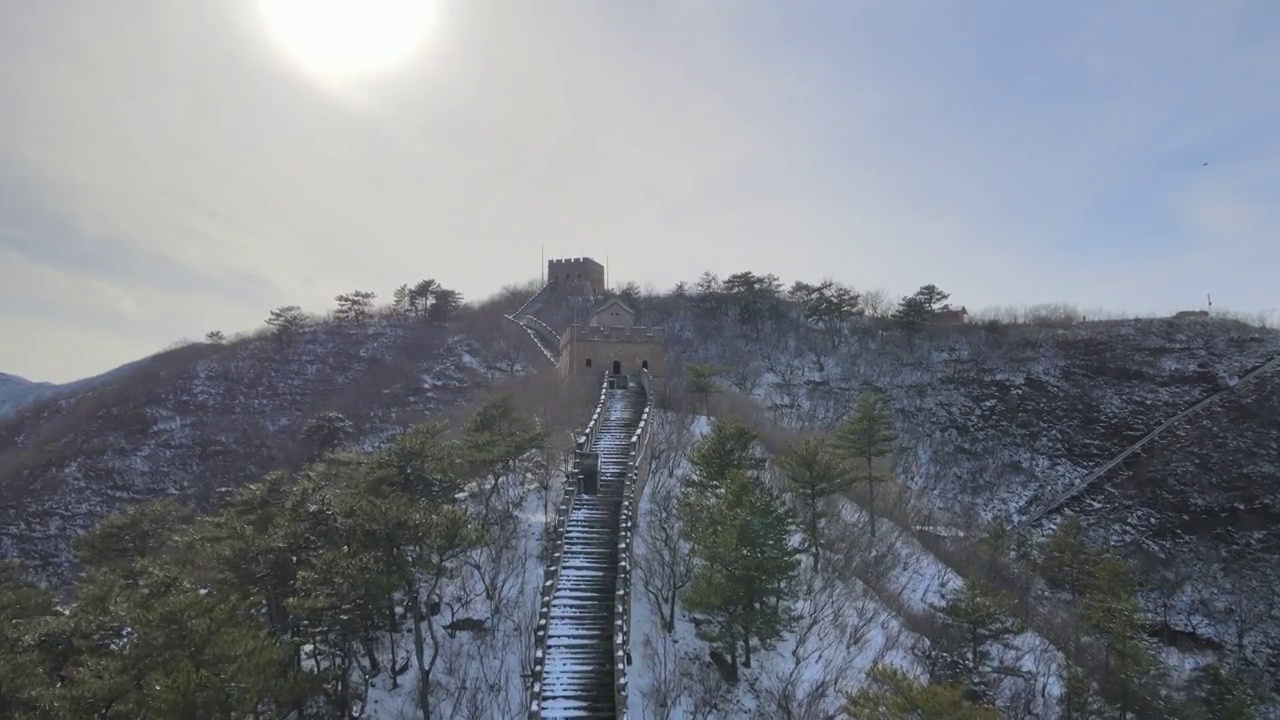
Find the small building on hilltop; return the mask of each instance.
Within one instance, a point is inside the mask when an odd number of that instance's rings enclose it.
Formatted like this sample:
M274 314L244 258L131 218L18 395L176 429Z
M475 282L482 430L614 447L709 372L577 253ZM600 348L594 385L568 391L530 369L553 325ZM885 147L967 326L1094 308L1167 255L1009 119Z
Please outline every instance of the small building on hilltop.
M588 326L616 327L633 328L634 324L635 312L620 300L615 298L609 300L602 305L593 310L592 314L587 323Z
M594 309L586 325L572 325L561 335L560 352L560 368L563 376L598 375L605 372L615 375L634 375L646 370L658 378L665 374L665 336L661 328L635 326L635 312L620 300L612 299Z
M966 309L963 305L961 308L957 309L948 308L934 311L928 321L928 324L935 325L962 325L968 323L968 314Z
M1177 312L1173 316L1174 319L1198 319L1207 318L1209 315L1208 311L1204 310L1186 310Z
M574 258L554 259L548 261L547 276L547 281L562 284L572 288L576 286L588 291L595 296L604 293L606 280L604 266L589 257Z

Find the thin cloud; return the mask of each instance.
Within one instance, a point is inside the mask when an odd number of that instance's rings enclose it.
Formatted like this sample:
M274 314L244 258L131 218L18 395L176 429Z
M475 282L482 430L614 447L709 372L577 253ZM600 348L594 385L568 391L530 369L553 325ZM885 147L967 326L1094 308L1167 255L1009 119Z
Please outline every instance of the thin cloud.
M1010 1L941 10L936 3L470 3L441 0L440 24L413 65L377 81L340 84L307 77L271 44L249 0L191 3L48 0L0 15L0 172L37 196L41 214L1 207L0 224L38 233L44 246L0 244L29 261L120 287L136 305L115 307L103 331L138 325L179 336L250 327L275 303L321 308L338 292L361 286L384 292L418 276L433 276L474 296L537 273L539 253L608 256L615 276L669 285L703 271L770 270L790 279L827 276L901 292L935 281L967 305L1063 301L1165 310L1182 304L1207 268L1228 273L1227 258L1251 252L1251 267L1280 266L1279 252L1258 241L1270 221L1265 198L1280 196L1276 157L1248 157L1279 123L1280 13L1266 3L1078 3L1045 8ZM62 357L52 347L39 365L18 367L12 350L0 351L0 369L54 378L106 369L156 346L150 337L109 358ZM1239 308L1274 306L1271 281L1247 269L1228 291ZM204 279L185 290L138 275ZM1202 168L1218 173L1220 185L1205 189ZM0 318L23 318L25 310L10 303ZM16 271L0 265L0 283Z

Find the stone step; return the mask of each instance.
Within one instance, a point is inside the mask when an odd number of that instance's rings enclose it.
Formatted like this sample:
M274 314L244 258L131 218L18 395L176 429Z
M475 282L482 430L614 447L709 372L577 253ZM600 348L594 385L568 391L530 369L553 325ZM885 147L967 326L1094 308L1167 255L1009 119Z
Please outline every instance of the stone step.
M617 710L614 706L614 617L619 563L617 555L621 504L619 496L625 483L633 436L644 408L643 392L631 389L607 391L591 449L599 455L600 495L576 497L564 533L560 575L552 598L547 629L546 656L539 701L543 718L617 718Z

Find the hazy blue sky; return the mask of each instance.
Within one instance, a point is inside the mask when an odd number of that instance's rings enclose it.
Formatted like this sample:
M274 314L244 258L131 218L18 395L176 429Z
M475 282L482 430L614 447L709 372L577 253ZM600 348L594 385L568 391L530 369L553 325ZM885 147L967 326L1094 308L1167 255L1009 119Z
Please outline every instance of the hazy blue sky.
M336 82L311 73L280 50L253 0L0 0L0 370L38 379L66 380L102 371L186 337L252 328L277 304L323 310L337 293L359 287L380 291L429 275L474 297L537 275L541 243L549 255L609 255L613 277L668 285L704 271L771 270L787 280L828 277L900 293L934 281L968 307L1053 301L1158 313L1197 305L1211 291L1216 305L1255 311L1280 306L1280 4L1270 0L979 1L644 0L639 2L441 0L421 51L394 74Z

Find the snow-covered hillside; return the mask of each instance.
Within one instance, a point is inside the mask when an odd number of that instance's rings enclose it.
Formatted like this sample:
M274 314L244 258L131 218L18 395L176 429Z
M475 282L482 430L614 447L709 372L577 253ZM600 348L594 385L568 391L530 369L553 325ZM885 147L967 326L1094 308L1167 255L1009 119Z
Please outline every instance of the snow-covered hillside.
M358 328L321 323L286 345L268 334L225 345L195 344L158 355L113 382L99 383L31 405L0 424L0 556L26 559L39 576L54 583L66 579L72 567L70 541L104 516L139 501L175 495L201 505L223 488L238 486L273 468L296 466L309 454L299 437L302 424L321 411L341 411L355 424L357 446L373 446L397 431L470 398L475 389L528 370L518 329L474 321L468 334L418 322L380 319Z
M677 295L632 299L644 323L667 328L671 394L680 397L683 371L691 362L715 365L721 385L734 388L787 432L828 431L840 421L863 392L887 394L905 452L896 470L917 515L972 534L996 519L1025 518L1164 421L1219 389L1219 376L1238 376L1280 354L1280 334L1231 321L1153 319L1037 325L984 324L904 332L881 320L855 319L836 328L815 328L784 306L778 318L754 323L724 302ZM321 324L288 344L265 336L226 345L193 345L154 357L124 377L36 402L0 424L0 556L21 556L54 583L71 577L70 540L104 515L140 500L174 495L199 504L276 467L298 467L309 455L298 434L305 421L323 411L343 412L356 426L350 447L369 450L413 423L454 412L486 387L547 364L526 333L496 313L494 322L471 319L448 328L384 318L356 327ZM1143 569L1145 608L1168 632L1215 649L1240 643L1257 664L1280 663L1280 606L1280 581L1270 569L1280 558L1276 507L1280 506L1280 373L1274 373L1175 425L1062 509L1083 518L1094 541L1119 548ZM670 631L662 627L662 605L639 590L633 595L632 717L829 717L877 661L920 676L920 657L942 596L965 582L901 517L869 543L864 510L843 497L831 525L830 574L805 576L807 591L795 609L809 620L756 660L734 687L722 683L689 619L678 611ZM528 642L516 604L476 611L510 618L510 633L443 638L460 664L439 677L460 691L450 716L486 717L485 691L518 715L523 687L516 669ZM1058 651L1033 628L1020 635L1003 663L1021 669L1001 691L1000 704L1018 716L1054 717ZM659 498L678 487L684 469L670 458L643 495L635 547L639 566L664 524ZM518 552L529 560L541 538L546 497L520 497ZM408 690L374 677L368 717L397 718L411 703ZM590 306L582 299L555 296L535 313L557 331ZM516 594L532 598L541 567L531 559ZM1040 536L1058 522L1056 513L1031 533ZM704 418L684 432L695 437L708 429Z
M996 518L1017 523L1166 421L1220 389L1219 377L1242 376L1280 354L1280 333L1229 320L1140 319L1055 325L984 325L930 328L907 334L878 321L853 321L832 337L792 317L757 328L698 298L651 298L644 310L650 322L667 325L669 364L706 363L718 366L720 381L752 396L774 423L822 432L838 424L862 392L877 391L889 396L901 442L907 450L898 467L899 480L913 491L916 512L941 517L951 525L979 531ZM1280 668L1280 605L1265 599L1280 597L1280 544L1275 535L1280 489L1280 416L1275 373L1226 394L1225 399L1178 422L1067 505L1066 512L1083 516L1094 542L1115 548L1142 570L1144 604L1155 637L1205 647L1239 647L1259 667ZM1032 531L1039 538L1058 523L1056 514Z
M822 573L815 573L808 559L802 564L800 586L804 588L792 609L801 620L773 648L756 653L751 668L741 668L738 683L725 683L708 657L708 644L698 638L693 620L678 602L672 627L663 627L670 609L657 591L672 560L688 553L687 544L675 537L679 521L672 503L690 469L683 451L707 434L713 421L666 412L658 414L653 442L661 444L641 505L636 544L637 591L633 599L632 646L636 660L629 673L632 717L672 719L696 717L706 720L837 717L845 702L845 693L860 688L874 664L889 665L927 682L927 671L920 665L940 618L937 608L945 602L945 592L958 590L965 582L906 531L891 525L876 538L868 538L868 514L847 498L833 497ZM1000 663L1016 670L997 688L997 703L1012 716L1056 717L1061 654L1032 630L1015 637Z

